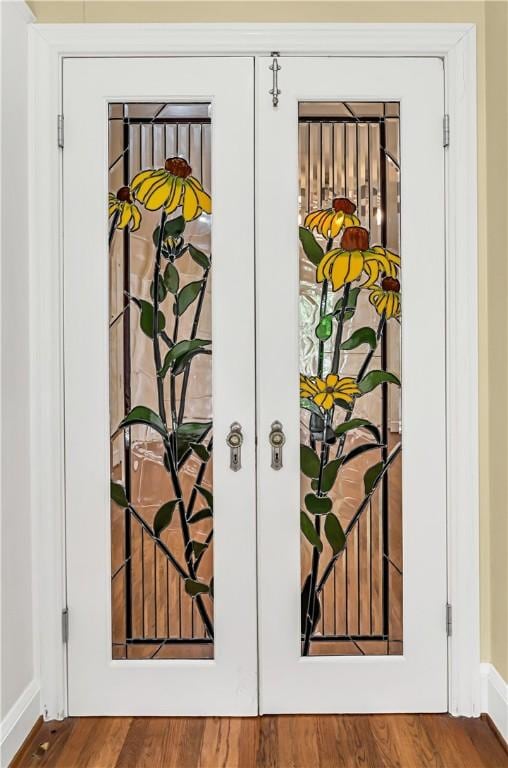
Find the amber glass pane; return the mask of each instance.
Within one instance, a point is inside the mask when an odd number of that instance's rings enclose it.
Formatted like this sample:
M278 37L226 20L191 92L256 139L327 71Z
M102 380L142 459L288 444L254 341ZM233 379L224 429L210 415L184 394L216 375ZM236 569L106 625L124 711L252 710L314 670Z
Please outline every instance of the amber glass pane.
M300 264L301 525L302 655L365 655L402 654L402 571L401 434L400 370L401 350L399 103L308 102L299 104Z
M109 125L110 404L111 451L112 658L119 659L213 658L213 505L212 492L211 271L210 125L209 104L117 104L110 104Z

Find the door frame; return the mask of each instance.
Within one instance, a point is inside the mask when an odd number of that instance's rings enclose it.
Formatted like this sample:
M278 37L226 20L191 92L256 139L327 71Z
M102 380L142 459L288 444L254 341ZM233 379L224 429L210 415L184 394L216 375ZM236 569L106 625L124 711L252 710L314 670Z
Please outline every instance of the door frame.
M57 141L57 117L61 112L62 86L62 60L66 57L125 56L152 56L269 55L274 49L284 56L431 56L443 59L445 87L443 114L448 113L452 137L445 153L446 266L446 338L448 601L453 606L453 632L448 640L449 713L458 716L479 716L480 712L479 487L478 423L477 178L476 26L472 24L284 24L58 24L32 24L30 31L29 139L28 156L32 177L29 186L29 253L31 464L30 489L34 520L37 561L34 565L35 621L40 643L41 709L46 720L67 716L67 653L62 638L62 612L66 606L65 542L65 476L63 356L62 156ZM283 69L278 78L283 97ZM258 425L264 435L266 425Z

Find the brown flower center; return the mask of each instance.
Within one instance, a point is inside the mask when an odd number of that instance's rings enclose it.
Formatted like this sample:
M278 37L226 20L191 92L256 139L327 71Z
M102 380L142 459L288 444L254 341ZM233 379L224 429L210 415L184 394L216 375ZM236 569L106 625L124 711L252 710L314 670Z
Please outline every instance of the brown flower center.
M333 209L337 212L343 212L347 214L353 214L356 210L356 206L353 202L346 198L339 197L332 200L332 205Z
M172 174L181 178L186 178L192 173L192 169L185 159L176 157L166 159L165 164L165 169Z
M334 388L331 386L327 386L325 390L326 393L332 394L334 392Z
M132 203L132 199L130 194L130 190L128 186L123 186L117 191L116 196L119 201L124 202Z
M388 276L382 279L381 286L384 291L400 292L400 283L398 279Z
M341 241L341 248L346 251L360 250L365 252L369 247L369 233L365 228L353 226L345 229Z

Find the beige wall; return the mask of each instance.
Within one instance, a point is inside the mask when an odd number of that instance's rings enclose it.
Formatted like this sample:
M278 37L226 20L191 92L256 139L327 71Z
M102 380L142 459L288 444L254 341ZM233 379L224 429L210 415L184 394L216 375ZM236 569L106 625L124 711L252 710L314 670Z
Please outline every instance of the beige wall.
M32 0L30 4L40 22L171 22L296 21L321 22L327 21L396 22L475 22L478 34L479 235L480 239L479 260L480 388L481 578L482 615L482 658L492 662L504 678L508 680L508 367L508 268L507 264L508 222L508 67L507 56L508 34L508 4L496 1L478 2L362 2L346 2L339 0L295 2L232 0L228 2L189 0L185 2L115 1L102 0L79 2Z

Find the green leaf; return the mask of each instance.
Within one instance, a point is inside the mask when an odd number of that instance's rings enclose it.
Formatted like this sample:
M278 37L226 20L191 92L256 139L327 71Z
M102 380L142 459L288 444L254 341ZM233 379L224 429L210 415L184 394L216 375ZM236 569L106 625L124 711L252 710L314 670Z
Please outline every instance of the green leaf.
M179 500L175 499L170 501L169 501L162 505L157 512L154 518L153 528L155 536L159 537L163 530L170 525L175 507Z
M364 483L365 495L368 496L373 490L384 467L384 463L382 461L374 465L369 468L364 475Z
M171 238L179 238L184 232L186 223L183 216L179 216L167 221L164 226L163 241L165 241ZM158 242L160 230L160 226L157 226L152 235L155 247L158 247Z
M400 381L394 374L380 370L373 370L366 374L366 376L360 381L358 385L362 393L365 394L375 389L380 384L385 383L393 383L400 386Z
M349 462L358 456L368 451L378 449L382 447L382 444L372 443L366 443L355 447L345 456L343 458L343 465Z
M179 273L175 266L169 261L166 267L164 273L163 281L166 288L171 294L175 294L178 292L179 284Z
M339 436L346 433L351 430L359 428L364 428L373 434L377 442L381 443L381 436L378 427L373 424L368 420L360 418L356 418L343 423L335 428L335 434Z
M165 240L171 237L180 237L183 233L185 229L186 222L183 216L178 216L166 222L164 228L164 238Z
M310 411L318 416L323 420L323 415L320 409L311 399L307 398L300 398L300 407Z
M299 227L299 237L305 254L310 261L316 266L318 266L323 257L323 250L316 241L311 231L303 227Z
M205 270L210 268L211 263L209 257L204 253L190 244L189 247L189 252L193 260L200 266Z
M346 401L347 400L339 399L335 399L334 401L334 405L342 408L348 411L350 411L350 409L351 403Z
M329 462L325 467L323 471L322 481L321 485L321 489L324 493L330 491L334 484L336 480L339 469L342 463L342 458L339 458Z
M185 581L185 590L192 598L200 594L205 594L209 592L209 586L199 581L188 578Z
M191 443L200 443L211 428L212 422L185 422L177 427L178 457L179 462L183 456L190 448Z
M210 457L210 454L203 444L190 443L190 446L192 449L203 462L207 462Z
M319 476L320 466L320 460L314 451L309 447L301 443L300 448L300 467L303 474L310 478L316 478Z
M333 314L327 314L322 317L320 321L315 330L316 336L320 341L324 341L328 340L331 336L333 331L333 321L332 323Z
M197 297L200 291L203 280L188 283L188 284L182 288L177 297L176 306L176 314L180 316L184 313Z
M159 275L159 284L158 299L158 303L163 302L167 295L167 290L163 280L162 276ZM153 301L154 297L154 285L152 281L150 285L150 295Z
M209 507L213 510L213 494L207 489L200 485L195 485L196 490L201 494L207 503Z
M122 428L136 424L142 424L150 427L159 433L164 438L168 437L167 431L159 415L149 408L145 406L135 406L130 412L120 423L119 428Z
M177 363L182 358L188 355L188 353L197 351L206 345L212 344L210 340L193 339L191 340L183 340L174 345L165 355L163 366L158 373L162 378L166 375L167 371Z
M214 578L212 577L209 588L209 593L212 599L214 598Z
M111 481L110 486L110 494L111 498L115 503L124 508L129 506L124 487L120 484Z
M305 496L305 504L309 512L315 515L321 515L326 514L330 511L332 507L332 503L331 499L324 497L319 497L310 493Z
M198 348L190 351L178 359L175 363L173 370L174 375L178 375L183 372L194 356L201 354L211 354L211 352L203 349L204 348Z
M341 349L347 350L351 350L363 344L368 344L373 350L377 344L377 337L375 331L371 328L367 327L363 327L356 330L346 341L341 344Z
M190 517L188 521L189 525L211 517L213 516L212 510L209 508L203 508Z
M305 634L307 619L307 614L309 603L309 595L311 580L310 573L305 580L301 595L301 632L303 637ZM321 617L321 608L319 594L316 594L314 600L314 609L312 619L312 630L313 632Z
M346 542L346 538L342 527L338 519L331 511L325 518L324 529L327 540L331 547L334 555L335 555L343 549Z
M181 215L166 221L164 228L164 240L171 238L177 238L181 236L185 230L186 224L185 218Z
M319 483L318 479L315 478L311 480L311 486L312 490L317 491L318 487L319 487Z
M319 536L316 531L315 527L313 523L302 509L301 514L300 523L301 531L307 539L311 545L315 547L321 552L323 548L323 545Z
M350 289L346 305L346 310L344 318L345 320L350 319L356 310L358 298L360 291L360 287ZM340 297L336 303L332 314L337 315L341 311L343 303L343 297Z
M208 545L207 543L200 542L192 540L191 544L193 553L196 558L205 550L207 549Z
M177 432L178 439L186 439L192 442L200 442L205 434L208 432L213 422L209 421L207 422L185 422L179 425Z
M153 338L153 318L154 308L152 303L144 300L139 300L141 310L140 317L140 326L142 330L149 338ZM165 327L165 323L166 323L164 314L159 309L158 313L157 332L160 333Z

